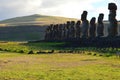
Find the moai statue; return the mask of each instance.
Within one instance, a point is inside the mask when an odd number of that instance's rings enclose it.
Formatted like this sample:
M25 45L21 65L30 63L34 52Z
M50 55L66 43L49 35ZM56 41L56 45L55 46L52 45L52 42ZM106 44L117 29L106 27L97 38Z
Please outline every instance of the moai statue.
M90 21L89 34L90 39L91 38L95 38L96 36L96 22L95 24L96 18L94 16Z
M77 39L79 39L81 35L81 29L80 24L81 26L81 21L77 21L75 28L76 30L75 31L76 35L75 33Z
M52 33L51 40L55 40L56 38L56 34L55 36L56 32L56 25L53 25L52 28Z
M88 12L87 11L83 11L82 16L81 14L82 25L81 23L81 28L82 38L87 38L88 37L88 33L89 23L87 19L87 16Z
M117 31L118 24L117 26L116 13L117 7L115 3L109 3L108 8L110 10L109 17L109 22L108 31L108 35L109 37L113 37L117 36L118 32Z
M75 37L75 21L71 21L70 28L70 39L76 38Z
M62 40L62 34L63 24L59 24L58 28L59 26L59 32L58 30L59 35L58 36L59 40Z
M55 31L54 36L55 34L55 40L59 40L60 39L59 34L60 30L59 29L59 24L56 24L55 27Z
M52 24L49 26L48 27L46 31L47 32L46 36L46 40L52 40L53 34L53 24Z
M104 15L102 12L101 14L99 14L97 27L97 36L99 37L104 36L104 25L103 21Z
M66 24L62 24L62 40L64 40L66 36Z
M50 29L49 31L49 26L48 26L45 31L45 40L49 40L49 36L50 32L49 33Z
M67 21L66 28L66 39L70 39L70 28L71 30L70 25L70 21Z

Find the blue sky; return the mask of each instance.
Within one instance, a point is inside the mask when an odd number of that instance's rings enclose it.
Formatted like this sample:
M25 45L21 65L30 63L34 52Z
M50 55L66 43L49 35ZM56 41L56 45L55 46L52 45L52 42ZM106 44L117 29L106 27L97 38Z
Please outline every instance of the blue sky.
M89 20L93 17L98 17L99 13L103 13L105 14L105 18L103 19L107 20L108 18L109 11L108 8L108 3L117 1L118 9L117 11L118 14L117 15L117 19L119 19L120 21L120 9L120 5L118 5L118 2L120 3L120 1L118 0L0 0L0 20L2 20L15 17L19 16L23 16L35 14L49 15L56 16L60 16L67 17L76 18L80 19L81 15L83 11L83 10L87 10L88 12L88 20Z

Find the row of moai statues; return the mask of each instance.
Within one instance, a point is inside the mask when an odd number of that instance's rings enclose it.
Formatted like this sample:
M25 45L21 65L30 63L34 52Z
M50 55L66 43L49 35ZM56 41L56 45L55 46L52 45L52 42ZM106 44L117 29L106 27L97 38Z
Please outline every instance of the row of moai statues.
M81 20L77 21L78 22L72 21L67 21L67 23L63 24L54 24L56 25L51 24L46 30L45 40L65 40L74 39L87 38L91 38L100 37L104 36L104 22L103 24L104 14L102 13L100 13L98 19L97 23L96 24L96 19L97 18L93 17L92 18L90 21L90 23L87 19L88 12L87 11L83 11L82 15L81 16ZM115 3L109 3L108 8L110 10L109 19L108 34L109 37L113 37L117 36L117 21L115 17L116 17L116 13L117 7Z

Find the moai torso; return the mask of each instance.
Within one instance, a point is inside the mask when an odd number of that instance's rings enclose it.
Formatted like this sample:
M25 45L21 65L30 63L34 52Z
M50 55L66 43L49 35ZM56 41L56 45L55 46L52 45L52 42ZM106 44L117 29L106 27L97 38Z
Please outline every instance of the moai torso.
M87 11L84 11L82 15L81 16L82 23L81 26L82 38L87 38L88 37L88 33L89 23L87 19L86 20L87 16Z
M90 38L95 38L96 36L96 22L95 24L96 19L97 18L93 17L90 22L89 35Z
M118 33L117 28L118 27L116 17L116 13L117 7L115 3L109 3L108 8L110 10L109 17L109 22L108 31L108 35L109 37L113 37L117 36Z
M100 13L102 14L99 14L97 27L97 36L99 37L104 36L104 23L103 22L104 14Z
M77 34L75 34L77 39L80 38L81 34L81 29L80 24L81 26L81 21L77 21L75 28L75 33Z

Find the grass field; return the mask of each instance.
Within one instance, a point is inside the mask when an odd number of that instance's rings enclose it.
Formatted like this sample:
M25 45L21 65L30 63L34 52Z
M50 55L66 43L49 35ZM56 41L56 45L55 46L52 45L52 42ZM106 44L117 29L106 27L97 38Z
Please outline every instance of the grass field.
M0 80L119 80L120 76L120 59L118 58L114 55L108 57L104 56L99 56L102 55L98 52L100 51L93 51L97 48L88 48L70 47L72 46L66 47L61 48L63 47L61 46L65 44L64 42L57 43L59 42L45 42L47 43L42 42L36 43L16 42L0 42ZM84 53L79 53L75 52L71 53L63 53L65 52L60 53L56 52L59 50L66 50L78 50L86 52ZM54 49L55 51L57 51L52 54L36 54L35 52L40 51L49 51ZM113 50L110 48L108 48L106 53L101 53L105 55L108 54L112 54L109 52ZM27 53L32 50L34 53L35 54L27 54ZM21 50L23 50L23 53L20 53Z
M30 55L25 54L13 53L0 52L0 80L119 80L120 76L120 59L113 57L105 58L107 57L99 57L87 55L81 54L52 54Z

